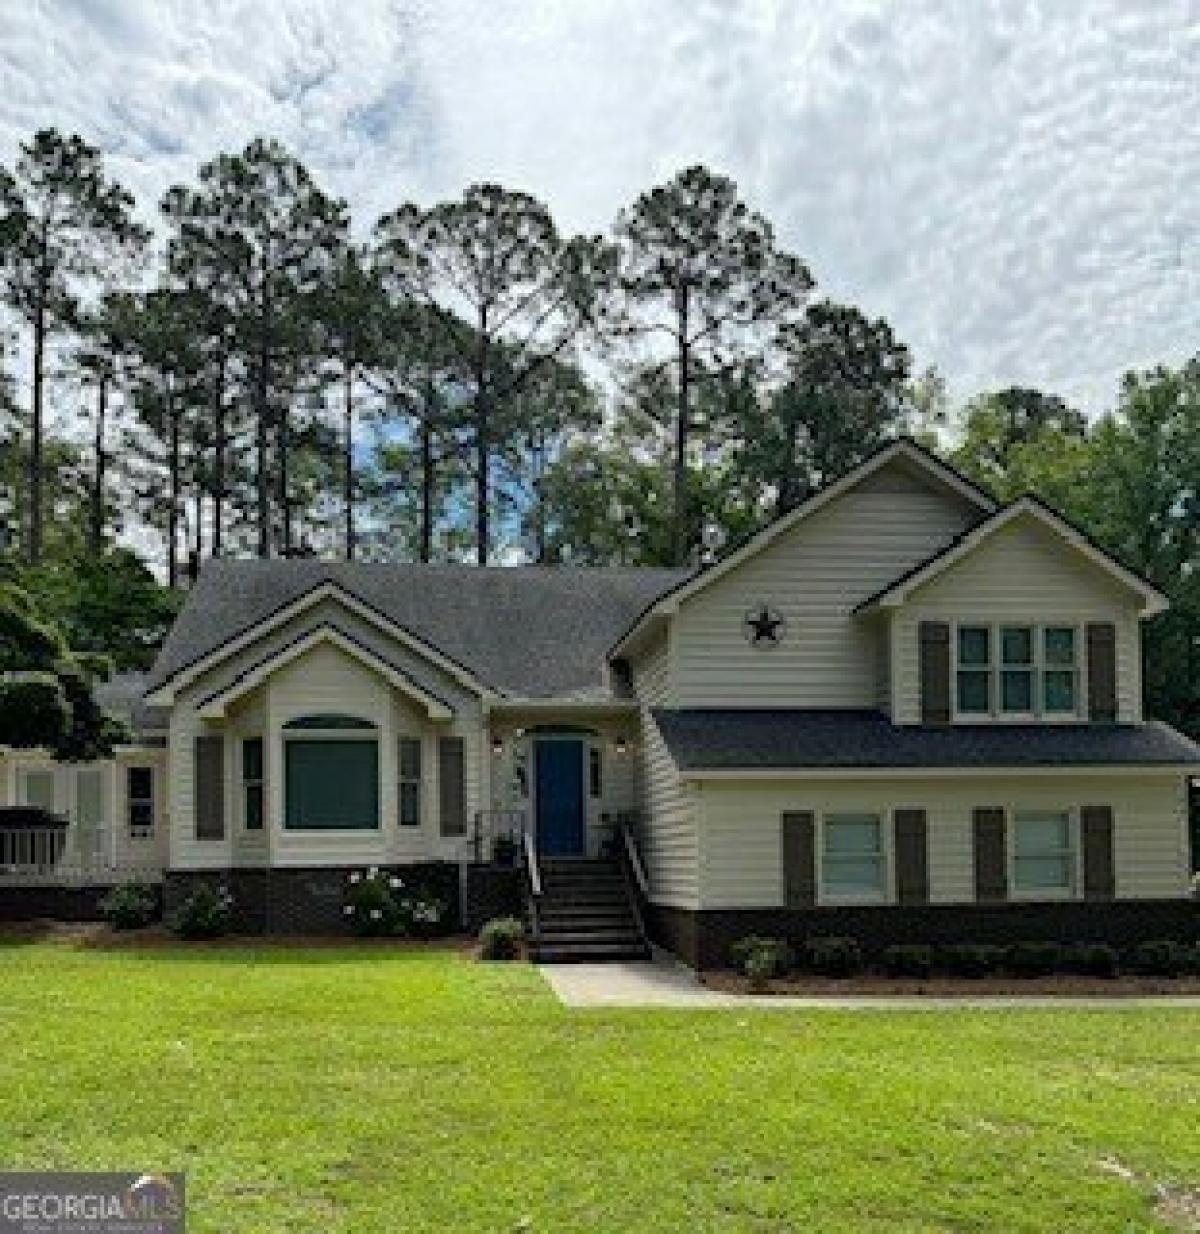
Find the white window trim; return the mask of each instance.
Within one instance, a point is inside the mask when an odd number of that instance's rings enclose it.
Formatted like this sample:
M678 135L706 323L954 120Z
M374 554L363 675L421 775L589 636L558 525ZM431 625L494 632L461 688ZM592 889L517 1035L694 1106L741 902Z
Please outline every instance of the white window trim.
M1009 900L1030 902L1045 901L1067 902L1082 899L1083 866L1082 839L1080 820L1081 807L1073 804L1046 804L1015 802L1005 808L1006 824L1005 830L1007 891ZM1016 815L1021 814L1040 814L1066 814L1068 818L1068 831L1071 853L1071 887L1067 889L1020 889L1016 880Z
M821 810L817 815L814 842L815 851L814 858L818 906L846 906L895 903L894 819L895 809L904 807L847 809ZM832 895L826 892L824 876L825 830L828 818L841 818L847 815L870 815L878 818L880 823L882 855L884 866L884 887L882 893L867 893L852 895L840 894Z
M1055 724L1084 722L1087 718L1086 688L1087 676L1086 623L1076 618L1024 620L1018 618L966 617L950 619L951 689L951 720L955 723ZM1031 712L1006 712L1001 709L1002 631L1008 627L1025 627L1033 631L1032 696L1035 709ZM958 704L959 629L963 627L987 627L989 632L990 709L986 712L961 711ZM1068 712L1049 712L1044 707L1045 631L1049 628L1072 628L1075 633L1075 709ZM964 665L964 671L971 671L974 666Z
M313 835L363 836L380 837L388 832L385 814L386 765L384 753L383 726L374 720L370 720L371 728L301 729L288 730L284 721L279 730L281 741L279 750L281 774L280 796L281 808L280 830L289 837ZM372 741L376 744L378 824L375 828L294 828L287 825L287 746L289 742L367 741ZM300 713L290 719L302 719L305 713Z

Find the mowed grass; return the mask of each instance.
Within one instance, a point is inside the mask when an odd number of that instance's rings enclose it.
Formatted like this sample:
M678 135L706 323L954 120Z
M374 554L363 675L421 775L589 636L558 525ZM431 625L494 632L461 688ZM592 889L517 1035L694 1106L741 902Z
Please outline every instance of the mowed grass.
M335 949L162 947L106 950L46 942L0 948L0 1167L185 1169L192 1231L571 1231L1122 1231L1159 1229L1154 1186L1200 1187L1200 1015L1193 1011L884 1013L710 1012L572 1012L559 1007L533 967L479 965L462 953L347 946Z

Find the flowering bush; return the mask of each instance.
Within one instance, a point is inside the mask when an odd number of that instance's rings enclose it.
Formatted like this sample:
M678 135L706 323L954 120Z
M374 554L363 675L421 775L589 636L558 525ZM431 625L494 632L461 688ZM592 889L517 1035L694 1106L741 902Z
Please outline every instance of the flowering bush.
M172 920L172 928L180 937L191 940L216 938L227 933L230 927L233 900L227 888L223 886L216 887L201 885L186 898Z
M354 872L349 875L343 913L353 931L360 936L385 936L397 933L402 925L402 912L398 896L403 887L402 879L372 866L366 873Z
M447 902L422 888L417 888L412 893L402 896L399 902L402 928L417 938L431 938L447 932L449 922Z

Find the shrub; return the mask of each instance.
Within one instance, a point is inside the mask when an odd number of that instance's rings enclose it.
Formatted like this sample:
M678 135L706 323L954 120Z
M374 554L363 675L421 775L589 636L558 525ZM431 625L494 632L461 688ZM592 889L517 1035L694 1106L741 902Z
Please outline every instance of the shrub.
M175 915L172 925L175 932L182 938L192 940L216 938L228 932L231 923L232 897L224 886L201 885L188 895Z
M749 935L733 943L730 949L731 961L737 970L747 976L751 976L750 969L752 965L763 974L763 979L784 976L792 965L793 959L790 947L784 940L756 935Z
M815 936L806 940L804 947L804 963L806 968L819 975L834 977L847 977L861 972L864 966L864 958L857 940L851 937L827 936Z
M402 879L372 866L366 873L353 872L348 876L347 889L343 906L343 914L352 930L359 936L366 937L392 935L400 929L404 917L397 894L403 887Z
M1033 977L1048 976L1063 969L1064 948L1056 942L1022 941L1008 947L1004 957L1004 967L1012 974L1019 977Z
M150 924L158 915L158 898L153 889L138 883L125 883L112 888L100 902L99 909L104 919L116 930L131 930L143 928Z
M510 961L519 958L521 944L525 933L523 923L515 918L508 917L492 919L485 923L479 934L481 959L493 961Z
M405 932L419 938L434 938L448 933L452 924L449 912L450 904L424 887L418 887L410 893L402 895L398 901L399 918L398 925Z
M934 962L934 953L932 947L924 944L896 944L885 948L882 954L882 967L889 976L925 978L932 973Z
M987 976L997 971L1003 956L1003 948L981 944L964 943L948 945L942 948L938 955L938 963L948 973L954 976L976 978Z
M1173 940L1150 940L1133 947L1128 954L1128 963L1133 972L1144 976L1175 977L1191 971L1193 964L1193 949L1187 945Z
M1107 978L1116 977L1120 967L1118 952L1112 946L1102 943L1081 942L1066 948L1063 960L1063 966L1066 971L1082 975Z

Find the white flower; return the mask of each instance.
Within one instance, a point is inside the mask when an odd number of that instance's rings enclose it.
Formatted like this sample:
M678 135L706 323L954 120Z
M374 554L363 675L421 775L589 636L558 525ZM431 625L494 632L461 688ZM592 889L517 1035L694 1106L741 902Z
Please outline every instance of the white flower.
M1200 899L1200 870L1192 876L1190 887L1192 898Z
M352 905L346 904L343 909L343 916L350 916L354 914L354 909Z
M371 866L368 871L368 876L371 880L377 878L379 874L379 870L377 866Z
M390 885L392 889L399 889L404 885L400 877L392 876L390 880Z
M362 876L358 871L350 873L349 880L351 884L358 884L361 880Z
M376 921L381 920L382 916L382 911L378 908L370 910L370 916L371 920Z

